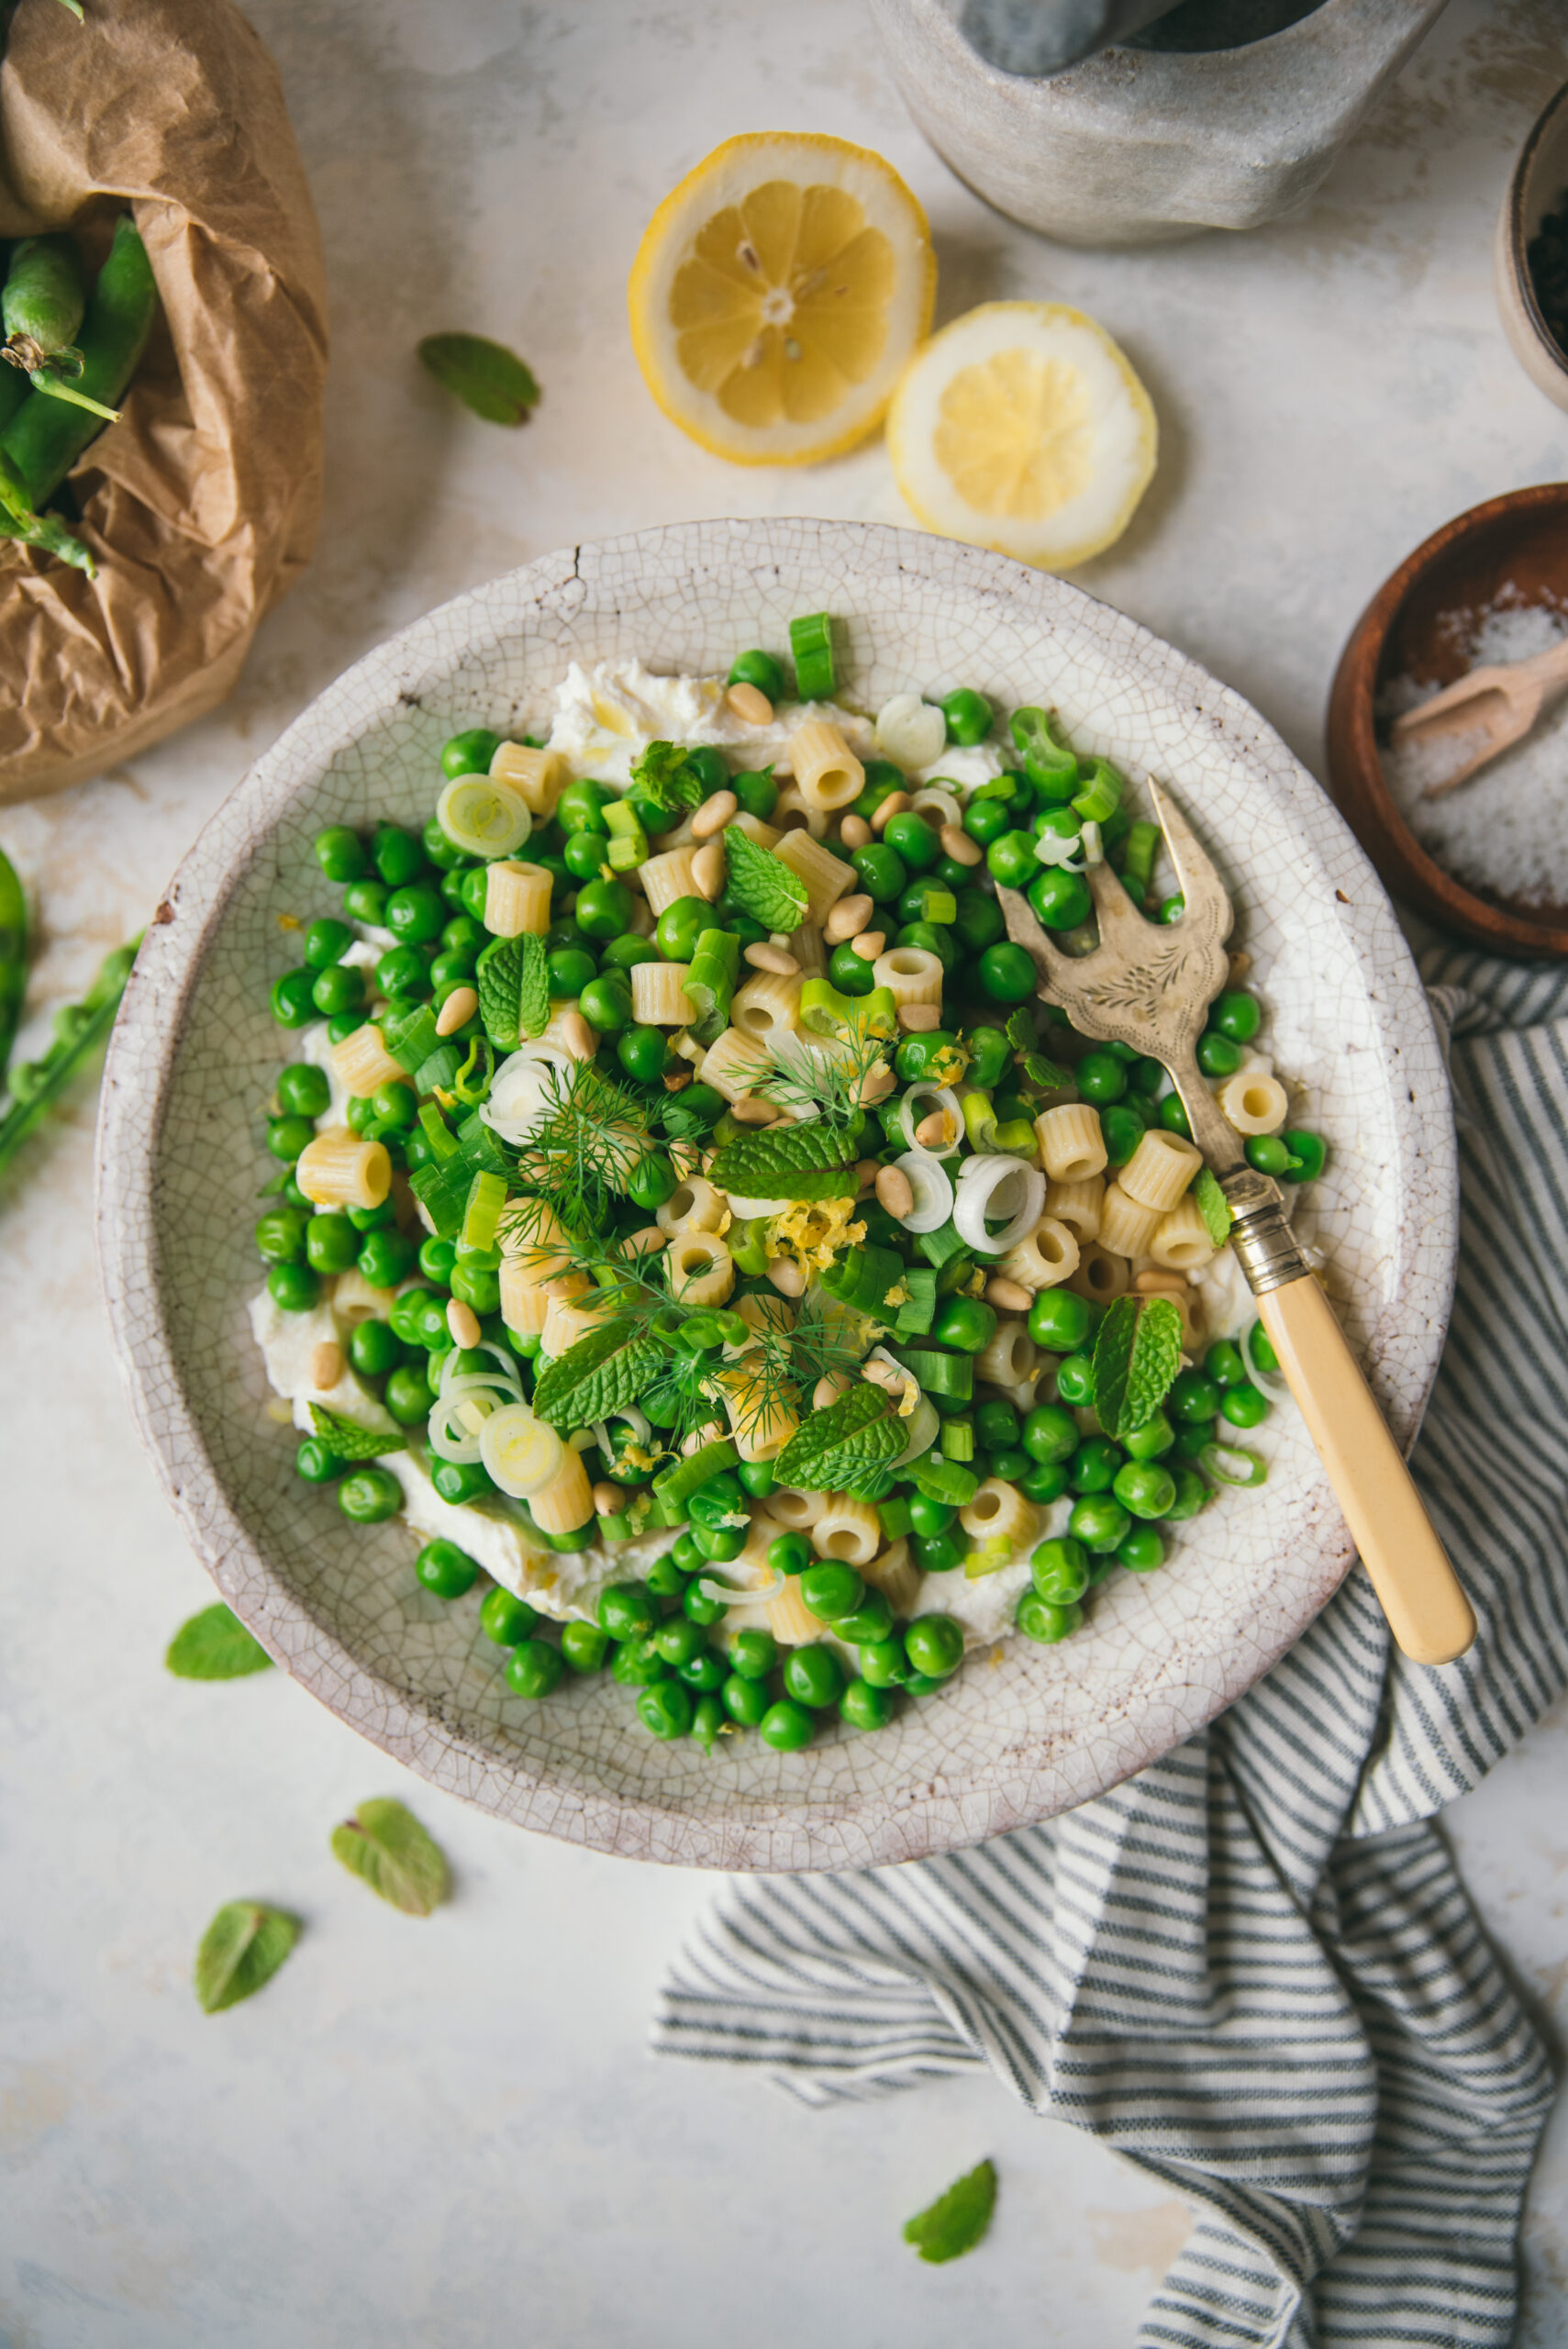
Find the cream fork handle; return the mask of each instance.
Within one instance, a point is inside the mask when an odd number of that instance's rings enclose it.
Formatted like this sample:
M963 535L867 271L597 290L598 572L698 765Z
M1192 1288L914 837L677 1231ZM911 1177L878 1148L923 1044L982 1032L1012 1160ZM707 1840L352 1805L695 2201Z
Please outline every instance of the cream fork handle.
M1309 1274L1262 1292L1256 1300L1261 1319L1326 1470L1396 1643L1415 1662L1429 1665L1451 1663L1469 1650L1476 1634L1475 1617L1324 1291Z

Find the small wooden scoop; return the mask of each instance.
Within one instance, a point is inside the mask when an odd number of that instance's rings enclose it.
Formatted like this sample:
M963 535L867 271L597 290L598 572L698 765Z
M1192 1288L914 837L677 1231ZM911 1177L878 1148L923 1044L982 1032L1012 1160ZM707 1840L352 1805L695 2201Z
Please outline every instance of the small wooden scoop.
M1460 734L1474 737L1473 752L1452 773L1427 787L1421 796L1432 800L1446 796L1499 753L1529 733L1544 708L1568 689L1568 640L1524 662L1479 667L1395 720L1390 733L1396 744Z

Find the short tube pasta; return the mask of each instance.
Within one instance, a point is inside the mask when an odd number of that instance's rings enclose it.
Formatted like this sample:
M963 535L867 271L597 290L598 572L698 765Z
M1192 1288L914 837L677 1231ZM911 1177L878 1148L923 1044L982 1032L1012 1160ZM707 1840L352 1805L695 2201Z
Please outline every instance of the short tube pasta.
M762 1040L796 1030L799 1025L799 1005L804 980L800 974L792 978L770 973L760 973L737 990L731 1002L730 1019L738 1031Z
M639 873L648 905L656 917L681 897L699 895L691 873L697 851L695 845L673 849L643 861Z
M776 822L775 828L780 840L795 828L808 830L813 838L819 840L825 838L829 818L825 811L808 805L795 783L788 782L781 788L773 812Z
M1076 1237L1080 1244L1098 1238L1105 1186L1103 1177L1095 1176L1071 1183L1052 1182L1048 1186L1045 1214L1065 1225Z
M1083 1182L1103 1173L1108 1162L1097 1113L1092 1106L1081 1104L1062 1105L1041 1112L1033 1121L1044 1169L1051 1181L1066 1183Z
M528 1508L539 1531L552 1535L562 1535L585 1526L585 1543L594 1538L595 1510L590 1483L581 1453L567 1447L559 1471L550 1483L528 1501Z
M732 828L742 832L759 847L770 851L774 848L783 835L779 829L760 818L743 810L731 819Z
M552 1294L549 1299L541 1338L541 1350L550 1358L559 1358L582 1338L604 1325L597 1304L587 1305L577 1302L574 1297ZM576 1293L580 1297L588 1295L588 1290Z
M1237 1131L1251 1137L1278 1132L1290 1111L1284 1086L1266 1070L1256 1068L1241 1070L1222 1085L1217 1097L1222 1113Z
M974 1541L1004 1541L1011 1550L1031 1546L1038 1522L1033 1506L1012 1485L997 1477L990 1477L981 1484L969 1503L961 1509L959 1520L964 1531Z
M1121 1191L1138 1205L1164 1214L1172 1209L1186 1191L1202 1163L1201 1152L1188 1139L1161 1128L1147 1130L1117 1178Z
M823 1629L821 1622L806 1609L800 1595L798 1578L790 1578L783 1590L766 1603L765 1612L769 1628L781 1646L810 1645L819 1639Z
M1048 1214L1040 1219L1031 1232L1001 1259L999 1269L1001 1275L1037 1293L1067 1281L1077 1268L1080 1255L1079 1240L1064 1223Z
M655 1219L660 1229L673 1237L692 1233L719 1233L729 1211L726 1200L706 1177L695 1174L678 1184L668 1198L655 1210Z
M1065 1286L1093 1302L1107 1304L1127 1291L1130 1278L1130 1268L1125 1256L1109 1252L1104 1245L1097 1241L1086 1244L1081 1251L1079 1268Z
M819 927L840 897L855 885L856 876L852 867L805 830L785 832L773 852L805 885L808 893L806 920Z
M983 1351L974 1358L974 1368L980 1378L999 1386L1012 1387L1027 1382L1038 1364L1038 1349L1029 1335L1026 1323L1019 1319L1002 1319Z
M775 1459L799 1425L797 1414L783 1402L767 1399L766 1382L758 1373L747 1371L743 1359L738 1366L722 1376L720 1382L732 1436L743 1462L766 1463Z
M671 1295L690 1307L709 1307L723 1304L734 1288L735 1272L729 1250L712 1233L688 1231L678 1234L664 1255Z
M900 1537L877 1557L858 1568L866 1583L883 1592L896 1616L911 1615L918 1600L922 1578L921 1571L913 1564L907 1540Z
M1182 1319L1182 1343L1185 1352L1195 1352L1204 1333L1204 1318L1201 1297L1181 1273L1159 1269L1146 1269L1134 1275L1133 1289L1139 1296L1164 1297L1175 1307Z
M547 868L509 858L493 863L487 867L484 925L495 936L512 937L526 934L541 935L550 928L553 876Z
M809 1531L828 1507L828 1497L821 1492L779 1487L767 1497L766 1512L782 1531Z
M502 741L493 757L488 771L491 776L506 783L517 792L535 817L550 818L571 775L568 764L562 753L513 741Z
M828 1504L812 1530L811 1540L819 1557L845 1562L858 1568L869 1564L878 1554L884 1541L876 1508L842 1492L828 1495Z
M1159 1224L1146 1251L1157 1265L1175 1271L1190 1272L1207 1263L1217 1251L1195 1198L1184 1196Z
M824 721L810 721L795 729L789 738L788 755L792 771L806 805L828 813L840 810L855 799L864 787L864 769L836 726Z
M295 1164L295 1178L306 1197L317 1208L368 1208L378 1207L387 1198L391 1184L391 1159L383 1142L361 1138L344 1127L317 1135L305 1149Z
M334 1073L346 1092L354 1098L367 1098L383 1085L396 1082L408 1082L408 1073L387 1052L380 1027L368 1020L331 1048L328 1056Z
M691 966L685 963L649 961L634 964L630 973L633 1016L638 1023L683 1028L692 1016L692 1007L684 988Z
M795 958L803 977L826 976L828 970L828 957L820 929L810 923L805 923L783 941Z
M499 1269L500 1315L506 1327L520 1336L543 1338L550 1307L557 1299L568 1303L586 1294L593 1285L585 1275L565 1271L543 1277L537 1276L527 1259L505 1255Z
M727 1028L706 1052L702 1068L702 1081L717 1089L732 1106L749 1098L759 1079L766 1075L771 1065L762 1042L732 1028Z
M941 1003L944 974L940 957L928 950L906 947L890 949L876 959L872 968L874 985L887 989L893 996L895 1006L922 1004L938 1005Z
M1161 1219L1159 1212L1129 1198L1118 1183L1109 1184L1103 1198L1099 1237L1100 1247L1113 1253L1130 1259L1145 1255Z

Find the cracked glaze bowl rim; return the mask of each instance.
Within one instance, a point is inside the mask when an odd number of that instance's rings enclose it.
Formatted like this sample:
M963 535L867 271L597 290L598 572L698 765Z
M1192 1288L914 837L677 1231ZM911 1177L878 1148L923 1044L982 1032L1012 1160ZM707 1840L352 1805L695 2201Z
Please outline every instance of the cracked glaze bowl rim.
M1401 1441L1412 1442L1442 1344L1457 1248L1455 1149L1446 1076L1426 1000L1388 900L1352 834L1317 784L1247 703L1157 637L1068 583L974 548L873 524L769 519L674 525L549 555L438 608L362 658L306 707L217 810L184 860L142 948L106 1067L98 1161L100 1251L113 1334L159 1481L220 1590L282 1664L350 1726L435 1783L516 1822L621 1856L739 1870L830 1869L899 1862L973 1844L1090 1799L1195 1732L1278 1660L1337 1588L1353 1553L1325 1480L1288 1406L1277 1416L1272 1483L1207 1520L1204 1548L1154 1577L1114 1577L1098 1598L1095 1630L1051 1650L1015 1639L874 1738L840 1733L795 1756L738 1740L712 1760L647 1739L608 1678L533 1709L505 1695L496 1655L456 1610L407 1594L406 1534L339 1564L339 1543L367 1541L284 1468L241 1306L257 1281L243 1206L254 1190L252 1074L278 1058L262 982L276 957L279 896L315 871L308 840L322 821L373 813L372 791L413 813L416 785L385 782L399 757L428 796L432 746L460 724L517 725L573 658L640 648L654 667L723 667L737 643L780 640L790 611L830 607L850 618L857 657L848 691L872 706L895 686L976 683L1002 699L1053 698L1090 747L1173 785L1201 829L1218 804L1234 821L1207 839L1232 882L1244 943L1267 940L1258 970L1287 1072L1316 1078L1315 1118L1334 1141L1323 1212L1335 1295ZM165 1257L160 1226L208 1198L211 1228ZM238 1117L227 1203L216 1128Z

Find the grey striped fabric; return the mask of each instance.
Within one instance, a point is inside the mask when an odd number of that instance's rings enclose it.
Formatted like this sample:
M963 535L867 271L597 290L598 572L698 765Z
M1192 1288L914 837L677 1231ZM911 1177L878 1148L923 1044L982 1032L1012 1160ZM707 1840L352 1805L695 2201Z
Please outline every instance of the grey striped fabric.
M1204 1733L1111 1793L1046 1824L944 1859L845 1876L733 1880L672 1969L654 2024L657 2053L751 2065L808 2103L876 2096L939 2073L986 2065L1030 2108L1086 2128L1192 2199L1199 2221L1143 2321L1144 2349L1391 2349L1400 2343L1498 2349L1513 2335L1519 2206L1553 2090L1543 2050L1475 1918L1431 1816L1480 1779L1559 1693L1568 1670L1568 975L1443 953L1425 972L1450 1041L1462 1153L1461 1269L1451 1331L1413 1467L1481 1620L1478 1645L1461 1664L1434 1671L1396 1655L1364 1576L1354 1574L1289 1656Z

